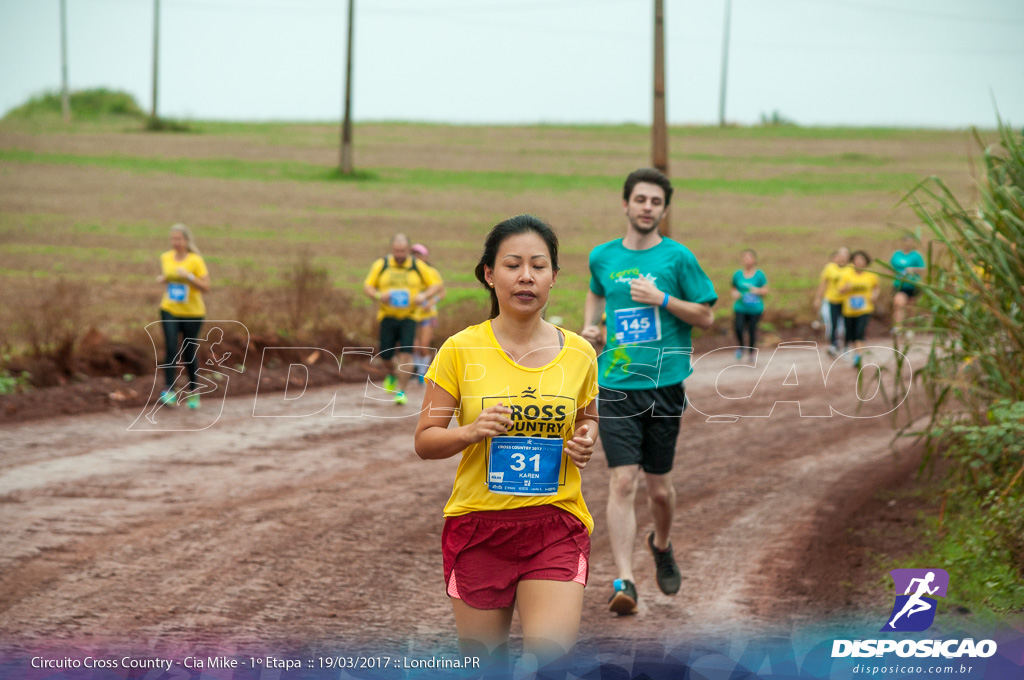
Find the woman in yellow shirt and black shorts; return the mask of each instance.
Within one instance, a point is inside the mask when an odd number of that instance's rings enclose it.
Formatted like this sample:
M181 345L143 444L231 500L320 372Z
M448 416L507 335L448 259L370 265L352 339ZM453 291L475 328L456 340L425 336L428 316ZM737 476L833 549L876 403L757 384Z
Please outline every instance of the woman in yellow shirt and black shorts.
M424 459L443 459L462 454L451 495L446 505L442 545L446 593L451 597L462 652L507 664L509 634L514 608L518 609L524 637L524 666L543 665L564 656L576 643L587 574L593 520L581 495L581 474L593 454L597 428L597 372L594 348L578 335L544 321L542 314L558 275L558 239L548 225L532 215L519 215L496 225L489 234L475 274L491 294L491 318L447 339L427 371L425 396L415 437L416 452ZM459 427L448 428L453 415Z
M178 360L185 364L190 382L180 391L188 393L200 388L196 378L198 359L195 347L189 351L189 340L197 340L206 312L203 294L210 291L209 273L189 228L181 223L172 226L170 232L171 250L161 253L160 260L162 274L156 278L159 283L164 285L164 292L160 307L160 312L165 338L165 355L164 366L166 387L161 394L160 401L165 404L177 404L177 394L174 387L178 372ZM190 394L184 401L189 409L198 409L200 404L198 394ZM177 357L181 347L186 348L182 357Z
M862 360L861 353L864 343L867 326L875 307L880 291L880 280L877 274L866 270L871 261L870 257L865 251L857 250L851 256L851 266L843 275L839 283L839 290L842 295L842 309L846 333L847 346L854 351L852 363L855 368L860 368Z

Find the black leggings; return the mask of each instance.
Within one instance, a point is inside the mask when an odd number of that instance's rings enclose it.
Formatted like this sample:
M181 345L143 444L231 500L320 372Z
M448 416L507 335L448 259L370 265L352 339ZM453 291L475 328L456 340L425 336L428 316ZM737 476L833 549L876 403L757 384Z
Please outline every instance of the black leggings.
M165 357L164 361L165 379L168 389L172 389L177 376L178 365L176 360L180 347L186 348L179 360L186 365L190 382L186 389L191 390L199 387L196 377L198 365L198 342L189 343L189 340L197 341L204 317L177 317L164 310L160 310L165 339ZM179 336L183 336L181 345L179 345Z
M846 340L848 345L852 345L854 341L864 341L867 326L871 316L870 314L864 314L859 316L854 317L844 316L844 322L846 333Z
M739 347L746 347L751 354L756 346L757 326L762 314L748 314L739 312L735 312L734 325L737 340ZM749 343L744 343L744 335L745 331L749 338Z
M829 305L831 325L830 330L830 345L834 346L838 345L836 339L839 322L842 318L842 303L831 303L830 301Z

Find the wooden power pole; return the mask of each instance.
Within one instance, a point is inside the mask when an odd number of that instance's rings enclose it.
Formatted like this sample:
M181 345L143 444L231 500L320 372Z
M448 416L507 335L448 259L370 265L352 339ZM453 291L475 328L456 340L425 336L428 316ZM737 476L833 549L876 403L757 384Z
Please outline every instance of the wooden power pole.
M152 95L151 118L154 122L158 120L158 79L159 47L159 32L160 4L159 0L154 0L154 27L153 48L152 71Z
M71 120L71 115L68 80L67 49L66 6L66 0L60 0L61 54L62 86L61 96L63 121L67 125Z
M654 106L652 132L652 165L668 177L669 173L668 160L668 137L666 115L665 90L664 29L664 0L654 0ZM660 225L659 230L662 235L668 236L671 232L667 213Z
M353 175L351 106L352 82L353 29L354 17L354 0L349 0L348 6L347 46L344 115L342 129L342 135L340 161L340 170L343 175Z

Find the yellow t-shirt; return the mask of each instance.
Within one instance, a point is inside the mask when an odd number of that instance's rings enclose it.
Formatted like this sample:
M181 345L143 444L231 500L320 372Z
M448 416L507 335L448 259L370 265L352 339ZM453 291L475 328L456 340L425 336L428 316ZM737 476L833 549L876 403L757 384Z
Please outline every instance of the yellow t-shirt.
M840 287L849 286L848 290L842 295L842 312L844 316L855 317L873 313L874 309L872 292L880 286L880 279L875 273L865 270L859 273L851 266L844 274L840 282Z
M597 364L594 349L576 333L562 329L565 344L554 360L542 368L527 368L518 365L501 349L488 322L470 327L451 337L443 344L425 376L454 397L458 403L457 421L460 426L473 422L483 409L500 402L512 409L510 434L519 437L561 439L561 447L574 435L576 410L591 403L597 397ZM462 515L477 511L488 511L547 505L554 505L576 516L593 532L594 522L582 496L580 471L562 450L559 461L548 458L558 475L557 490L553 495L508 495L490 490L501 458L491 455L491 440L487 439L463 450L452 493L444 509L445 517ZM540 469L540 460L524 456L512 466L533 465Z
M413 318L418 322L420 322L437 316L437 305L439 301L438 297L434 296L426 301L426 305L416 306L414 311ZM438 282L442 282L442 278L437 269L417 259L417 267L421 268L430 272L428 277Z
M377 315L378 321L386 317L398 319L414 318L416 313L415 296L441 281L437 271L412 257L407 257L403 263L398 264L393 256L389 255L374 262L363 285L372 286L382 293Z
M829 262L823 269L818 280L827 282L826 288L824 294L825 300L831 304L841 304L843 297L839 290L839 282L845 273L853 268L847 265L841 267L833 262Z
M197 278L208 276L208 270L202 257L195 253L188 253L183 261L176 261L174 249L161 254L160 259L163 276L166 280L164 294L159 308L178 317L205 317L206 309L201 291L189 282L188 278L180 275L177 270L181 267Z

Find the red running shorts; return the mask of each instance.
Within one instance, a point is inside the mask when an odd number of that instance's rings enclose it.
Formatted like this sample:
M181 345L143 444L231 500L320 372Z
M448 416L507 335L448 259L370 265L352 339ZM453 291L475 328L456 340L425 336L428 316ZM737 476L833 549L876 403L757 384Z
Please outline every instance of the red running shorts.
M475 609L495 609L508 607L514 604L518 582L524 580L575 581L585 586L587 581L590 538L586 527L577 517L555 506L547 505L498 511L482 511L446 518L442 536L442 547L446 588L449 596L462 600Z

